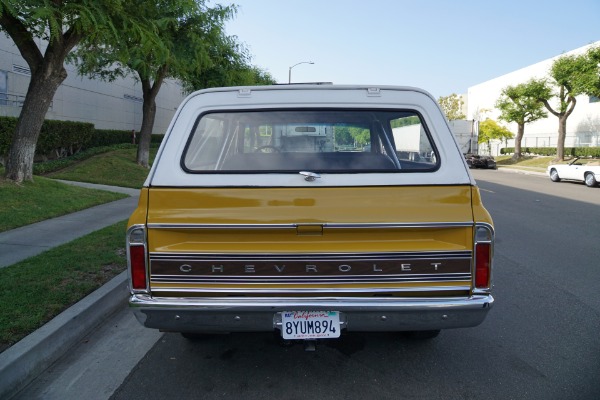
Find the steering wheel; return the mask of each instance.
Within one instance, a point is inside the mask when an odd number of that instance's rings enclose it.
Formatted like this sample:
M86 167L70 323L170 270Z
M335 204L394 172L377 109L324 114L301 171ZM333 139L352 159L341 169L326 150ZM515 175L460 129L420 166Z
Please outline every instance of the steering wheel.
M277 153L281 152L281 149L277 147L270 145L265 145L257 148L256 148L254 152L271 153Z

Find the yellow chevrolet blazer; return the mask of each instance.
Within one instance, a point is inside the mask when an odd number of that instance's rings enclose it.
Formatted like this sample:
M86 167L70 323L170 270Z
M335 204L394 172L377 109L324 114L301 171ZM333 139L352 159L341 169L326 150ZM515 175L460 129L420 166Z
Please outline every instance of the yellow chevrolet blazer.
M275 331L287 340L313 340L339 337L343 331L398 331L422 338L436 337L442 329L472 327L482 323L494 301L491 294L494 233L492 221L444 116L433 97L423 90L408 87L315 85L284 85L276 86L221 88L197 91L186 98L173 118L142 190L138 207L130 218L127 239L131 295L129 303L138 320L147 327L184 334Z

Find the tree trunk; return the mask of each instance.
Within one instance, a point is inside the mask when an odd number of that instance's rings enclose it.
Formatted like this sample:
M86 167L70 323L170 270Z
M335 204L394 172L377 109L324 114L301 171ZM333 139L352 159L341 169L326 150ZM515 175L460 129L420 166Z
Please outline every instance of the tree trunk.
M143 97L143 108L142 125L140 129L139 141L137 153L137 163L145 168L149 168L149 151L152 133L156 112L156 103L155 101L168 70L168 66L164 65L159 67L153 85L148 77L143 76L138 70L137 72L142 85Z
M524 123L520 123L519 122L518 127L517 135L515 139L515 149L513 157L514 160L519 160L522 156L521 144L524 133Z
M55 59L43 62L32 75L20 115L16 125L7 159L5 177L18 183L28 180L33 181L33 162L37 142L44 119L57 89L67 76L67 73L63 66L63 62Z
M566 126L567 122L568 114L561 114L559 117L558 142L557 140L557 157L555 157L559 160L564 160L564 150L566 135Z
M137 153L137 163L145 168L149 168L149 151L153 126L155 121L156 107L155 96L147 96L144 93L143 109L142 124L140 129Z

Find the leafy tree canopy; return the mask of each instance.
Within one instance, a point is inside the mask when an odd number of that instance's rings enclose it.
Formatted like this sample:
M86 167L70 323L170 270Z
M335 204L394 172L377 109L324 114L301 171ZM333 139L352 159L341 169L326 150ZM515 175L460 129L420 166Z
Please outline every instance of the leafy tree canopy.
M488 143L492 140L499 140L510 139L514 137L514 134L504 127L500 125L495 121L489 118L479 123L479 132L478 143Z
M502 90L500 98L496 101L496 106L501 112L499 119L509 122L514 122L519 126L515 140L515 150L513 158L517 159L521 157L521 142L524 134L525 124L547 117L547 113L542 102L538 101L540 96L547 96L539 92L543 90L549 90L543 82L538 82L532 79L529 82L507 87Z
M439 97L438 102L440 106L445 114L448 120L456 120L465 119L466 117L462 110L464 103L461 96L453 93L448 96L443 96Z
M586 77L582 79L582 87L583 93L591 96L600 97L600 46L589 49L586 55L589 61L587 62L583 72Z
M222 36L208 51L211 61L210 65L195 73L189 75L184 82L186 90L191 91L214 87L235 86L270 85L276 83L275 79L267 72L255 66L251 65L251 58L247 50L244 45L238 42L236 37L232 36Z
M189 91L200 85L223 86L227 85L253 83L258 80L268 81L270 76L262 71L249 65L249 57L246 50L236 39L225 34L224 23L235 14L235 6L223 6L218 4L211 7L203 0L163 0L152 2L141 0L129 0L127 6L130 11L135 10L153 26L159 38L159 43L144 38L109 41L97 47L80 48L79 54L79 67L81 72L110 80L134 72L140 80L144 97L142 123L140 130L137 161L140 165L148 166L150 136L152 132L156 110L155 100L164 80L169 77L179 79Z
M335 141L337 145L357 146L358 147L366 145L370 140L370 133L369 129L354 126L350 126L336 125L335 128Z
M153 27L158 37L158 41L151 37L139 36L120 38L90 47L80 48L77 54L79 58L78 65L81 73L87 74L109 80L126 75L130 72L135 72L141 80L147 79L151 81L172 77L183 79L211 64L210 51L222 35L224 22L233 16L235 9L231 6L226 7L220 5L210 8L205 5L205 1L185 0L164 0L153 2L142 0L128 0L127 7L132 13L135 9Z
M538 120L542 118L546 118L547 114L542 103L538 99L542 96L546 96L540 92L546 87L542 84L531 79L529 82L519 84L515 86L508 86L502 90L501 97L496 101L496 106L501 112L499 119L509 122L514 122L518 124L524 124Z

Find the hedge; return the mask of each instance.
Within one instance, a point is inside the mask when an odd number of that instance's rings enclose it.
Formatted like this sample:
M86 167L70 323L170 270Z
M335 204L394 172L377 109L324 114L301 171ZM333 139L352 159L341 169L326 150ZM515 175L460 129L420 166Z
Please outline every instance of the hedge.
M0 156L8 154L13 133L14 133L17 121L17 118L13 117L0 117Z
M565 147L564 150L564 156L581 157L600 157L600 147ZM555 156L557 153L557 149L549 147L523 147L520 151L524 154L533 154L543 156ZM507 148L501 148L500 151L501 154L514 154L514 147L509 147Z
M36 153L42 155L47 155L53 158L60 158L74 154L86 148L89 148L89 143L94 132L94 125L89 123L69 121L45 120L42 127L37 143L36 149Z
M94 133L90 142L90 147L109 146L115 144L128 143L132 144L132 135L131 131L117 130L111 130L95 129Z
M67 157L86 149L119 144L132 144L132 131L95 129L93 124L81 122L52 120L45 120L42 127L36 148L36 155L56 159ZM0 117L0 156L4 156L8 153L17 121L16 117ZM152 135L150 143L156 145L160 144L164 135Z

